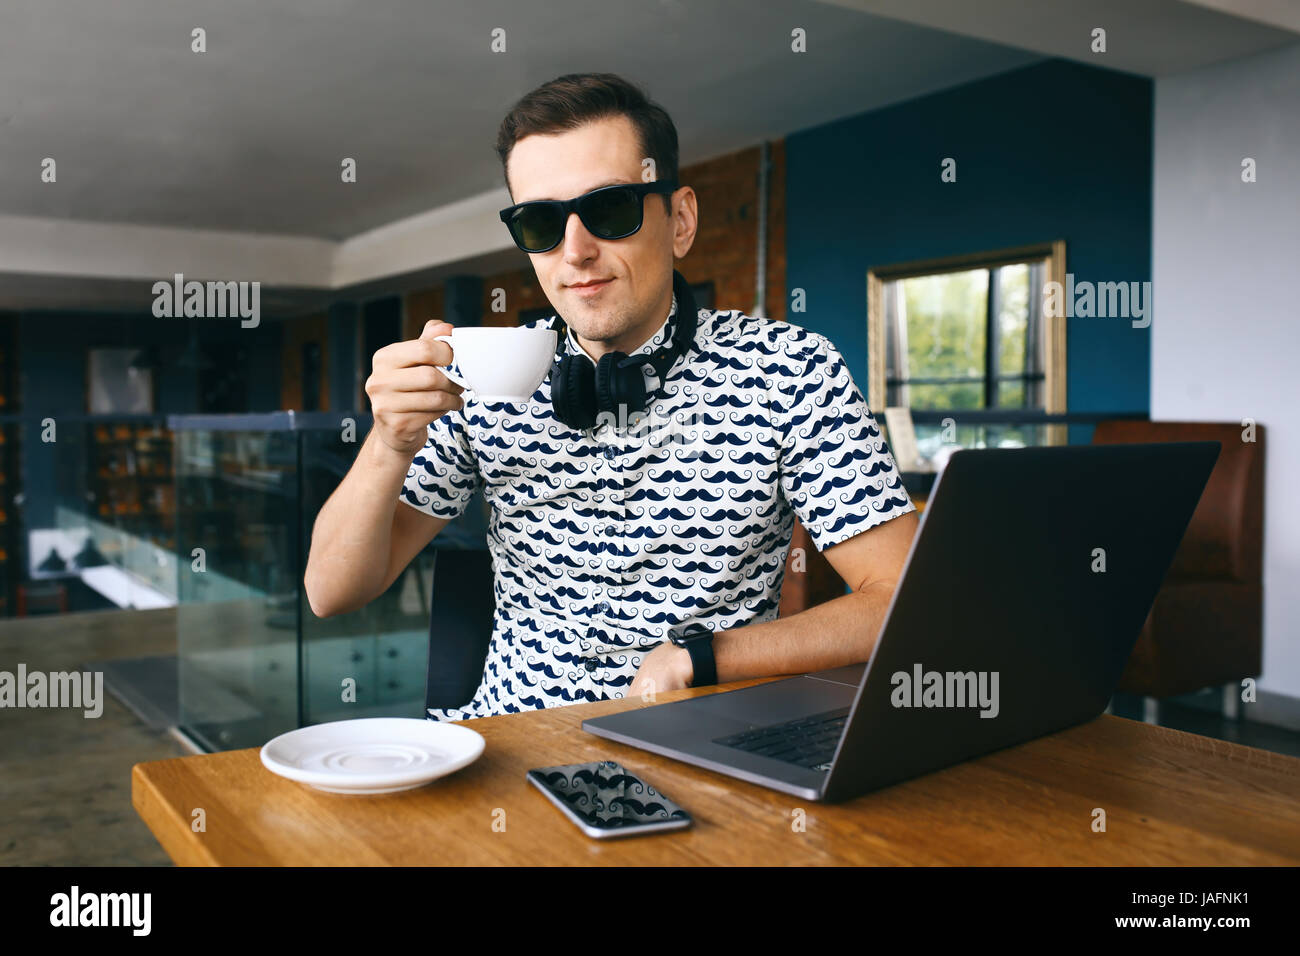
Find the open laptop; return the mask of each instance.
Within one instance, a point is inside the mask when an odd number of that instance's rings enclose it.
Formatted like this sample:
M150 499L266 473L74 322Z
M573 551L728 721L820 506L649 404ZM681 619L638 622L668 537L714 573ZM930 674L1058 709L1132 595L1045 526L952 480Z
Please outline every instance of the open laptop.
M584 731L811 800L842 800L1090 720L1105 710L1218 457L1218 441L957 451L934 487L869 662L666 704L647 706L583 721Z

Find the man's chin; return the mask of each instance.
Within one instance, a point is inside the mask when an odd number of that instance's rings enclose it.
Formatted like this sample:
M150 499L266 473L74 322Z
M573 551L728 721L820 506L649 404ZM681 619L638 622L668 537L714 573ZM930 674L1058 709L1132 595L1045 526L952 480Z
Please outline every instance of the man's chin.
M575 335L586 342L604 345L614 340L620 334L601 325L584 329L580 329L575 326L571 326Z
M579 318L582 330L574 327L575 332L588 338L598 338L603 334L609 334L617 323L615 319L620 313L615 304L610 302L585 300L580 297L570 297L565 301L568 311L565 315Z
M598 295L586 296L570 292L565 297L571 308L576 310L580 309L585 312L592 315L613 314L615 310L614 304L608 293L603 293Z

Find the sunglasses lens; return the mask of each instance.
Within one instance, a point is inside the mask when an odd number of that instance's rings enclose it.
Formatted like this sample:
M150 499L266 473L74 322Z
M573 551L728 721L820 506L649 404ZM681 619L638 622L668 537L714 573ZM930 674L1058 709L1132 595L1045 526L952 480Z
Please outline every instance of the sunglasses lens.
M561 212L553 206L539 204L526 206L516 211L508 224L515 241L526 251L544 251L554 246L562 239L564 225Z
M613 188L601 190L584 198L580 208L580 215L583 222L592 233L601 238L621 238L636 232L642 224L642 199L631 189Z
M642 226L643 200L635 189L628 187L610 187L600 189L579 198L574 206L586 228L595 236L605 239L620 239L636 233ZM539 201L516 207L506 223L517 245L526 252L547 252L564 239L567 215L559 202Z

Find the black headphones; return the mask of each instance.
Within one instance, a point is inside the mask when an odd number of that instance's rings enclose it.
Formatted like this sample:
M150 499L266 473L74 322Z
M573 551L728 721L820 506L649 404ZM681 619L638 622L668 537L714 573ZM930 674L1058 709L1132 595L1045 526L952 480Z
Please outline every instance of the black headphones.
M651 364L660 383L666 381L667 373L693 343L697 327L698 311L694 298L684 277L674 269L673 288L676 298L675 328L670 340L653 353L632 356L616 351L605 354L594 365L586 354L567 354L567 323L557 313L557 361L551 371L551 395L554 412L561 422L573 429L584 430L595 427L601 414L606 412L619 422L619 407L625 405L627 418L645 411L648 397L642 367Z

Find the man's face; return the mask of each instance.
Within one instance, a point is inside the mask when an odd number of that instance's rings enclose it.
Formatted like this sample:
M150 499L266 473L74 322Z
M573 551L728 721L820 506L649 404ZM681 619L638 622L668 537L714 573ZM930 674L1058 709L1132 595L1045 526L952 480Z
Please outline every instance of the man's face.
M538 280L552 305L582 340L629 352L648 338L668 314L674 256L684 256L694 238L694 211L685 209L687 193L693 208L694 193L684 186L672 196L674 208L681 215L667 216L662 195L643 196L643 225L637 233L624 239L604 240L591 235L575 212L568 216L564 241L549 252L530 255ZM506 169L514 203L546 199L571 199L605 185L642 182L642 157L635 127L625 115L587 123L578 129L553 135L533 134L515 143ZM574 287L595 280L608 280L585 291Z

